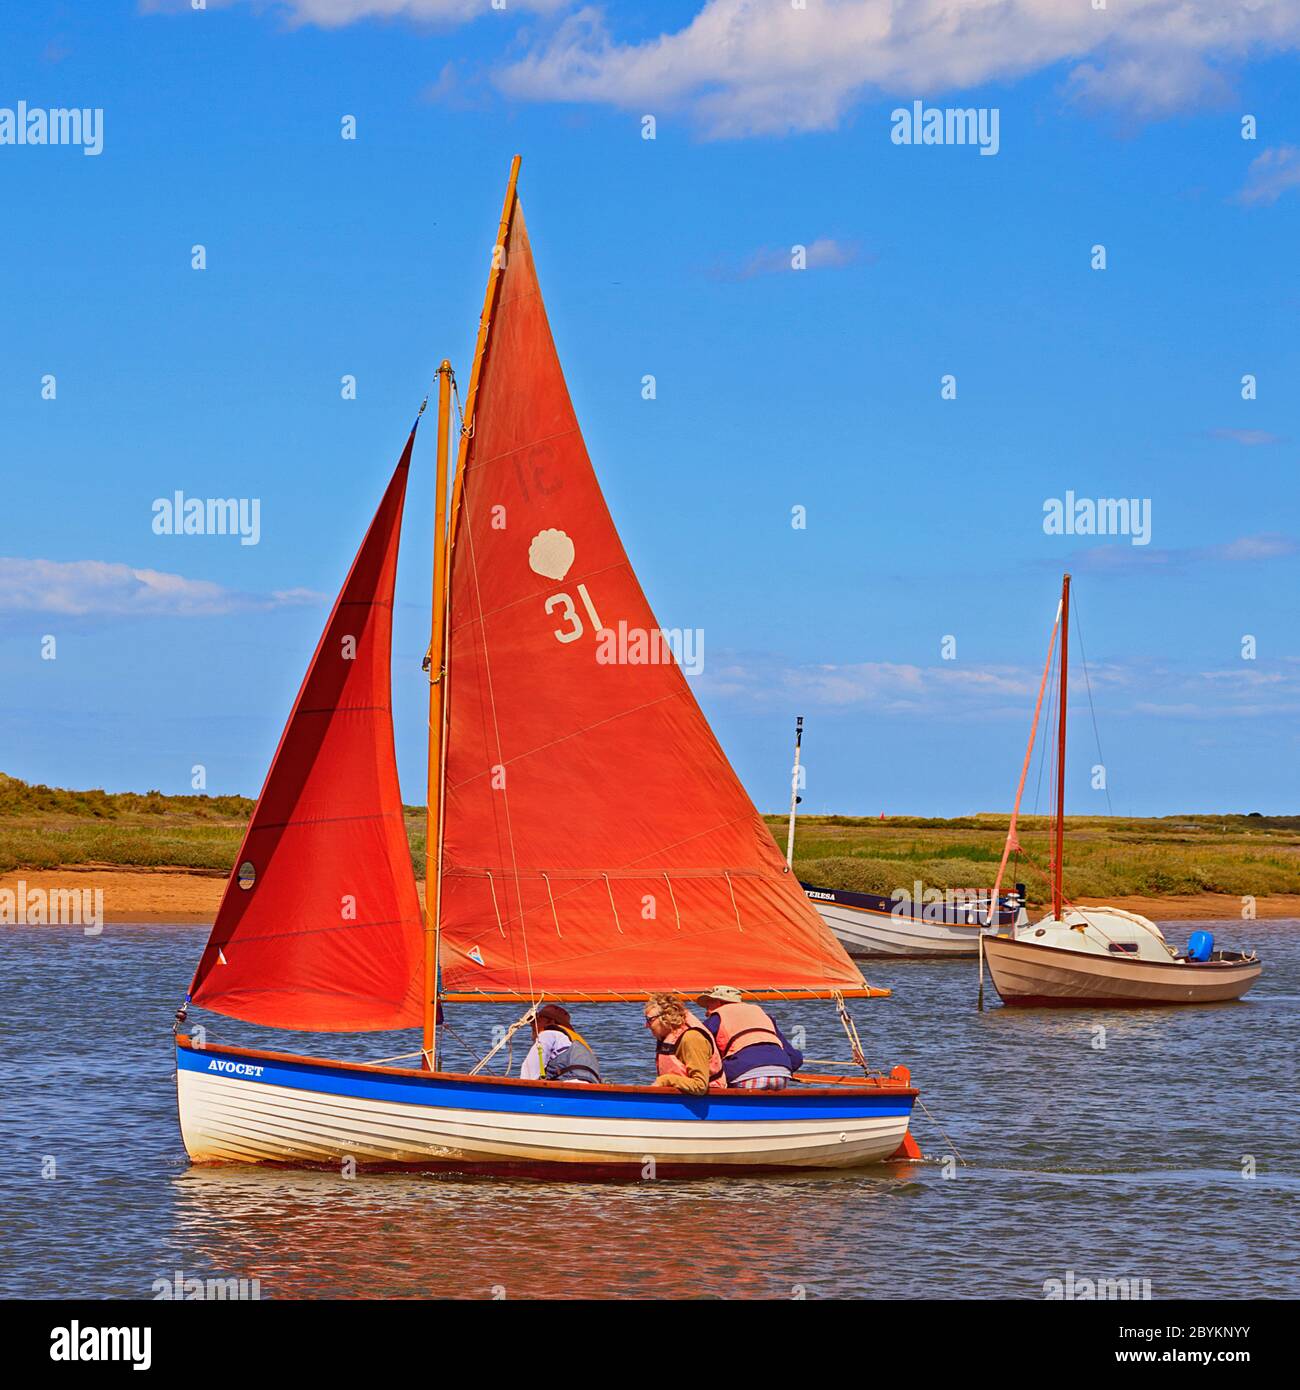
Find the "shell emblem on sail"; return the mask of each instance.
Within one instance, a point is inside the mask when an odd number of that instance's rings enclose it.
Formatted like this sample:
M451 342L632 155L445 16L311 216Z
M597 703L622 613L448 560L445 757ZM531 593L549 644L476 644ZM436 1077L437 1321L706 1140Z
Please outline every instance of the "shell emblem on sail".
M534 537L529 546L529 564L531 569L540 576L557 581L563 580L573 563L575 556L574 544L564 531L552 528L543 530Z

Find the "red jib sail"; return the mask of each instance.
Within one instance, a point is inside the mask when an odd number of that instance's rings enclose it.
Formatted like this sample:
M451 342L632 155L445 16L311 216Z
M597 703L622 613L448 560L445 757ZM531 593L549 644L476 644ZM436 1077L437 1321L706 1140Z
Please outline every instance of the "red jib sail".
M720 980L754 990L861 987L862 976L810 907L711 732L655 620L619 539L586 452L550 332L522 216L515 204L478 384L452 540L441 935L444 990L555 995L704 988Z
M421 1019L420 987L423 925L405 829L394 751L390 675L392 606L402 513L414 434L413 430L320 639L279 745L190 990L193 1002L248 1022L311 1031L363 1031L418 1025Z

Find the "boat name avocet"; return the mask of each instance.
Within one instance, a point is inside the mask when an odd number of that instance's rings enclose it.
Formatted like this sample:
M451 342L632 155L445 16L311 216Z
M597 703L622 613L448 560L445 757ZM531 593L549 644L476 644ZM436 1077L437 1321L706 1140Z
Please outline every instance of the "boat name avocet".
M264 1071L264 1067L243 1063L237 1063L220 1059L214 1059L209 1062L207 1070L245 1076L260 1077Z

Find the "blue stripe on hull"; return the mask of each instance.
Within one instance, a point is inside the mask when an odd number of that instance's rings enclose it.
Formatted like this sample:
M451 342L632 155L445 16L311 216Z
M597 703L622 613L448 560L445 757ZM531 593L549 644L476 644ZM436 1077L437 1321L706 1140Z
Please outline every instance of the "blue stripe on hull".
M712 1093L705 1097L689 1097L673 1091L615 1095L578 1086L547 1085L529 1086L499 1085L488 1079L454 1079L410 1073L409 1078L364 1067L345 1067L233 1053L209 1046L201 1050L177 1046L177 1069L312 1092L453 1109L556 1116L670 1120L751 1121L910 1116L914 1097L856 1092L851 1098L832 1094L803 1092L796 1087L782 1091Z

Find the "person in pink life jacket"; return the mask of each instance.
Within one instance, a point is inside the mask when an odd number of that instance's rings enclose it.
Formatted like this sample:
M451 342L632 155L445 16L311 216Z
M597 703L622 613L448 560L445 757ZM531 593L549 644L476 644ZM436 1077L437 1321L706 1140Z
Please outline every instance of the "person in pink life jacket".
M645 1024L656 1041L656 1086L673 1088L690 1095L705 1095L708 1091L725 1089L726 1083L722 1060L713 1037L699 1018L686 1008L682 1000L671 994L653 994L644 1009Z
M745 1003L740 989L726 985L716 985L696 1001L708 1011L705 1026L715 1038L728 1086L747 1089L784 1089L803 1062L802 1053L791 1045L765 1010L753 1003Z

